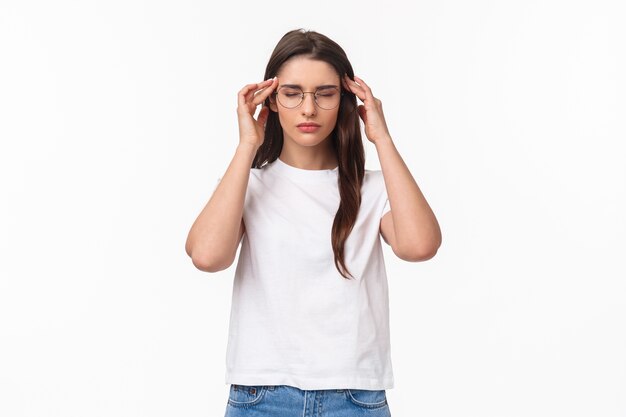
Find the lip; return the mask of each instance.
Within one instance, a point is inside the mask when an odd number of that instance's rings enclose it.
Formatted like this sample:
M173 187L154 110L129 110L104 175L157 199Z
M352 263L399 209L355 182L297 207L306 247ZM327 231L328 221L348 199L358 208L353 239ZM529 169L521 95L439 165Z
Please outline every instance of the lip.
M298 129L303 132L308 133L314 132L320 128L320 125L319 125L315 123L302 123L298 125L297 124Z

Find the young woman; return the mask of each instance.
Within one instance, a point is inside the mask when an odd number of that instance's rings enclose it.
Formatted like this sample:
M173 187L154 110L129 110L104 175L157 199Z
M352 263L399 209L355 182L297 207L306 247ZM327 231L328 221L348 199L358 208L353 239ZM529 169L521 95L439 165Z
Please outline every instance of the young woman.
M213 273L231 266L242 243L234 280L226 361L226 383L230 385L226 416L306 416L343 417L367 414L371 417L391 415L385 392L394 386L391 361L387 280L380 236L399 258L413 263L434 257L441 243L441 232L435 216L393 143L383 115L382 105L362 79L356 77L343 49L328 37L312 31L295 30L283 35L269 60L263 82L246 85L238 94L239 145L229 166L218 182L210 199L190 229L185 248L197 269ZM367 139L376 146L382 170L366 170L359 120L363 120ZM264 103L256 119L254 113Z

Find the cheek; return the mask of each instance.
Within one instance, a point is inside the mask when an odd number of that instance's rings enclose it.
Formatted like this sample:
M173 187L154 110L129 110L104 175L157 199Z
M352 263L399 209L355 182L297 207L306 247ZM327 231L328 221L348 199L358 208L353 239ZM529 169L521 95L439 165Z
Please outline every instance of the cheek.
M333 129L334 127L337 122L338 118L338 112L335 113L330 115L329 114L326 125L332 126Z
M289 116L283 112L279 111L278 113L279 121L281 125L284 128L289 125Z

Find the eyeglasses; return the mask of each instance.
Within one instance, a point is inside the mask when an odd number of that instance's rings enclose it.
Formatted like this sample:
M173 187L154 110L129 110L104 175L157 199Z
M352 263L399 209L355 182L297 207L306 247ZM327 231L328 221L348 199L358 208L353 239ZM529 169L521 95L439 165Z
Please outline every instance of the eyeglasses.
M300 106L304 99L304 95L308 93L313 94L315 102L321 109L330 110L335 109L339 104L344 92L340 92L338 87L332 86L320 87L314 92L304 92L300 87L286 86L282 86L275 93L279 103L286 108L292 109Z

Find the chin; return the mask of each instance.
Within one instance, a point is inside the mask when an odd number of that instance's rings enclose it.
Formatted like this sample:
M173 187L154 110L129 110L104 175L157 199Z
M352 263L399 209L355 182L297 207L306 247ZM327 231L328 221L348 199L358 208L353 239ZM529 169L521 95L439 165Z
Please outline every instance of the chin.
M316 134L298 132L294 132L291 136L292 140L300 145L305 146L314 146L320 143L325 141L326 139L330 137L330 133L325 134L315 133Z

